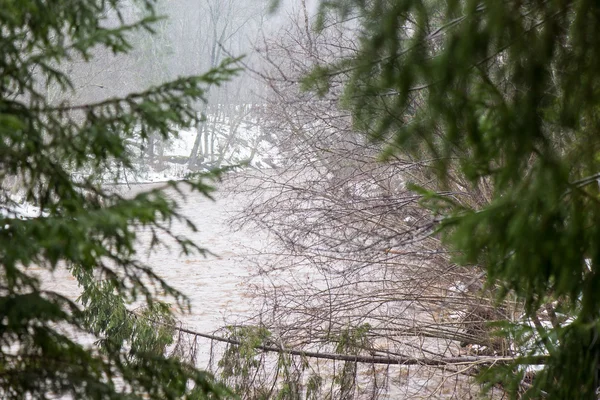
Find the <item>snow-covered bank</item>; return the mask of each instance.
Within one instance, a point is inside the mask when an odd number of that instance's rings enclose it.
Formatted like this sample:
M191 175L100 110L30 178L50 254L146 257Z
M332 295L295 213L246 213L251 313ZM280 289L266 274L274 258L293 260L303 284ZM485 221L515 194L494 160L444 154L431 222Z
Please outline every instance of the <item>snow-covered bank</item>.
M278 160L278 151L273 145L269 133L262 128L255 113L260 113L260 106L240 105L225 114L218 104L213 113L207 116L201 127L179 130L175 136L168 140L157 145L152 158L144 157L134 171L121 172L117 177L117 183L144 183L183 179L191 172L206 170L227 166L246 165L256 168L272 167ZM197 159L195 165L190 165L190 161L195 145L197 146Z

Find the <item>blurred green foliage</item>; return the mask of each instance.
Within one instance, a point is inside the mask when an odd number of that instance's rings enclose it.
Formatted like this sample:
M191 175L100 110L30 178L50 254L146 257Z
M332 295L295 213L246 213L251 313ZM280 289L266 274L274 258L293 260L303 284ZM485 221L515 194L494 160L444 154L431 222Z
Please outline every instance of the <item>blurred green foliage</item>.
M329 79L343 77L347 83L341 103L353 112L354 127L386 145L381 159L392 157L426 160L436 178L420 190L425 202L440 219L439 231L460 263L484 268L491 287L498 287L498 298L515 294L532 318L547 303L557 307L574 321L548 328L556 346L547 347L548 363L527 388L517 383L522 377L516 366L487 373L484 378L502 384L514 397L537 398L596 398L600 383L600 179L600 4L590 0L334 0L321 2L318 26L322 26L335 15L359 21L358 52L333 64L320 66L305 79L305 86L322 93ZM472 200L481 193L487 193L478 201Z
M91 62L96 54L124 54L132 50L132 32L152 32L152 25L159 20L153 0L138 1L145 13L136 21L126 18L127 4L118 0L46 1L28 0L1 0L0 7L0 203L3 211L0 217L0 397L6 399L70 397L80 399L180 399L218 398L230 393L206 373L180 359L166 356L166 349L174 339L169 326L173 321L169 305L157 299L175 302L183 311L190 306L186 297L156 275L150 267L137 260L138 229L151 231L153 247L168 239L178 244L184 253L203 252L202 248L171 231L172 221L181 220L195 230L194 224L181 215L178 203L162 189L210 196L211 182L218 178L218 172L198 174L183 182L171 182L128 199L100 185L105 172L115 166L131 170L134 155L127 143L132 140L147 140L152 134L164 138L176 134L175 127L189 127L200 121L194 105L203 101L208 86L221 83L237 72L231 59L202 75L180 78L122 98L108 98L94 103L74 104L69 101L76 89L67 71L70 62ZM81 286L83 307L56 293L42 289L42 282L33 270L40 269L48 272L67 267ZM6 182L18 181L25 201L40 208L38 217L17 219L7 211L16 205ZM72 338L91 334L96 341L95 348L84 347ZM49 86L58 87L61 101L50 102L45 91ZM146 305L138 314L127 310L134 301Z

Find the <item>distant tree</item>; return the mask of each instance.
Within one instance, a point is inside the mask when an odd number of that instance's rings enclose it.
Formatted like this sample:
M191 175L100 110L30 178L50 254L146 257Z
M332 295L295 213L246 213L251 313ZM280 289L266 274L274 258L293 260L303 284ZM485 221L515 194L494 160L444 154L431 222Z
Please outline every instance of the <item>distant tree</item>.
M80 399L170 399L219 397L228 392L205 373L180 358L167 356L165 351L173 338L167 324L172 320L169 305L158 300L168 298L184 310L190 305L186 297L160 278L136 257L136 231L141 228L152 231L152 247L173 238L184 253L204 251L185 237L176 236L170 229L173 220L183 220L194 230L194 225L180 214L178 203L157 188L128 199L99 185L105 171L116 165L131 168L134 155L125 143L135 136L147 141L153 134L165 138L174 134L174 126L191 127L199 122L193 102L203 101L207 87L224 81L237 71L226 61L203 75L182 78L121 98L107 98L98 102L74 103L68 100L75 89L66 70L71 59L90 61L98 47L119 55L131 51L130 36L133 31L152 31L153 23L159 20L152 0L143 0L145 15L135 22L126 18L126 4L118 0L91 0L55 2L9 0L0 5L0 219L0 395L3 399L52 398L65 395ZM33 270L41 268L48 271L66 267L81 285L83 307L56 293L42 288L43 281ZM179 190L181 185L208 197L216 172L164 185ZM32 218L15 218L15 196L8 184L17 182L24 200L39 207L39 214ZM74 339L82 334L92 335L98 346L88 349ZM45 87L59 88L63 100L50 103ZM126 307L134 301L144 304L142 311L134 313Z
M305 81L306 87L326 93L329 80L344 74L348 76L342 101L352 111L354 128L367 133L371 139L386 143L383 159L415 157L426 162L430 170L428 185L414 188L439 221L438 230L459 263L483 269L491 287L497 287L498 299L514 294L527 310L523 319L505 328L521 343L517 353L523 357L516 363L484 374L486 382L499 383L515 396L561 398L597 398L600 385L600 210L599 196L600 168L600 5L588 0L512 1L480 0L443 1L433 0L334 0L321 3L321 20L331 12L360 20L359 52L315 69ZM532 379L520 365L541 362L533 355L544 355L544 366ZM552 324L542 324L537 317L543 312ZM484 201L472 202L473 195L484 193Z
M137 37L132 37L131 41L135 44L135 49L140 54L135 54L140 71L138 78L140 86L145 87L158 84L167 81L170 76L166 58L173 57L172 50L173 46L167 35L169 25L172 23L170 19L164 18L153 25L153 34L151 35L144 31L138 32ZM144 146L142 155L146 155L150 166L156 162L156 156L158 156L159 165L164 152L164 144L154 135L150 135ZM156 11L161 15L165 15L168 9L168 5L163 1L157 1L154 5ZM138 13L143 17L145 13L144 4L133 3L139 7Z
M223 58L227 57L227 53L244 48L241 38L250 39L255 24L262 14L261 1L247 1L242 4L231 0L205 0L200 3L204 20L202 36L194 50L193 56L211 68L219 64ZM242 88L251 86L251 82L244 80L237 83L237 88L231 90L226 86L213 94L217 102L216 107L209 108L207 104L203 104L200 112L213 120L211 126L209 118L196 126L197 134L189 156L188 167L193 170L198 169L198 164L209 165L220 164L225 156L227 149L236 135L236 125L249 113L242 107L224 107L232 104L240 106L252 96L243 95ZM229 137L221 137L216 127L216 120L231 117ZM231 115L227 111L234 111Z

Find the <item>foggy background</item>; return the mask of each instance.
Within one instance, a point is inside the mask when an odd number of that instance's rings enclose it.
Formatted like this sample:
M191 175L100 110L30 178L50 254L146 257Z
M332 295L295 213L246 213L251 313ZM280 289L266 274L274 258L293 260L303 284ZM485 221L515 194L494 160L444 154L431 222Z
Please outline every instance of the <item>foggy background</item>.
M102 100L107 97L120 96L171 80L181 76L200 75L215 67L228 57L243 57L240 65L248 68L230 81L217 88L213 88L209 96L209 104L228 104L261 103L265 96L265 86L255 74L263 68L256 50L264 50L265 43L285 27L292 15L298 13L301 4L292 0L281 1L275 12L270 12L271 0L158 0L157 5L158 14L166 17L154 25L155 35L140 30L130 38L133 50L130 54L114 56L104 49L97 51L91 63L76 59L66 67L76 86L75 100L70 93L71 99L82 103ZM134 20L144 15L143 6L134 0L128 0L127 18ZM61 101L60 89L49 87L50 99ZM317 4L315 0L307 2L308 11L313 14ZM116 16L107 15L107 26L116 21Z

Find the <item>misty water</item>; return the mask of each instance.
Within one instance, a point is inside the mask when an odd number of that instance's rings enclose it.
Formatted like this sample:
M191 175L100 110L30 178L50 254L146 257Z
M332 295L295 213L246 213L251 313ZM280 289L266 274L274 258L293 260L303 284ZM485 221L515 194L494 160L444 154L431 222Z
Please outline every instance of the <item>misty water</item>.
M219 190L213 201L197 193L187 193L185 199L181 199L183 214L191 220L198 228L198 232L192 232L184 223L175 222L172 229L175 234L186 236L211 253L206 255L181 255L181 249L174 245L169 248L162 247L149 254L144 249L139 257L153 268L160 277L189 297L192 306L191 313L178 315L182 323L191 329L204 333L212 332L222 326L242 320L252 314L245 285L252 273L251 268L244 259L264 244L264 236L259 232L234 229L229 220L243 206L244 197ZM130 195L153 186L154 185L140 185L129 188ZM139 236L142 243L148 244L151 238L149 232L141 232Z
M198 232L192 232L184 222L174 222L172 228L173 234L186 236L200 246L208 250L211 254L184 255L172 240L166 239L167 246L160 246L149 253L148 248L151 237L149 232L138 230L138 258L153 268L156 273L168 283L190 298L191 306L191 313L179 313L174 305L173 309L184 328L204 333L211 333L228 324L241 323L253 314L253 307L246 285L252 275L252 267L246 259L265 243L265 237L260 232L234 229L235 224L230 224L230 219L244 204L245 196L226 193L222 188L214 194L215 202L198 193L191 193L184 188L185 198L176 195L174 191L167 192L180 202L182 213L196 225ZM54 290L74 300L79 297L80 291L74 278L67 270L59 268L52 275L40 270L45 289ZM164 184L155 183L127 186L120 186L116 189L123 195L128 197ZM207 347L211 344L207 341Z
M255 298L251 284L261 280L257 275L261 263L267 262L265 249L268 244L268 238L265 232L250 228L240 229L234 218L251 199L247 194L240 191L231 191L231 187L241 187L245 182L230 176L224 184L217 184L218 191L214 194L214 201L200 194L184 190L185 199L170 189L169 195L180 202L181 210L199 229L194 233L182 222L174 222L172 228L173 234L185 236L212 253L205 255L183 255L172 239L165 242L171 246L162 246L148 253L151 233L143 230L138 231L139 244L138 257L148 265L162 278L189 298L191 303L191 313L180 313L173 308L182 328L195 332L224 336L223 327L227 325L251 323L250 319L261 312L261 298ZM408 369L398 366L372 366L384 380L389 379L389 392L379 394L377 398L413 398L414 393L428 393L434 397L444 383L435 378L417 373L408 377ZM79 296L80 291L75 280L67 270L58 268L52 275L39 269L44 288L56 291L75 301ZM202 337L196 337L195 347L197 366L214 370L223 349L223 345ZM164 185L164 183L153 183L127 186L121 185L113 188L128 197ZM331 366L324 360L312 359L312 363L328 377L332 374ZM371 373L366 373L362 376L359 372L358 378L366 388L370 385ZM79 337L78 341L92 346L91 338ZM427 389L433 383L434 393Z

